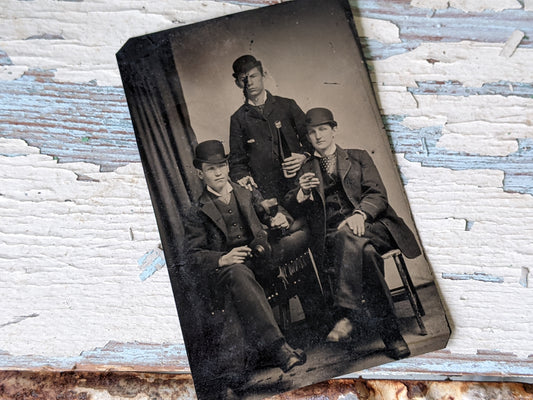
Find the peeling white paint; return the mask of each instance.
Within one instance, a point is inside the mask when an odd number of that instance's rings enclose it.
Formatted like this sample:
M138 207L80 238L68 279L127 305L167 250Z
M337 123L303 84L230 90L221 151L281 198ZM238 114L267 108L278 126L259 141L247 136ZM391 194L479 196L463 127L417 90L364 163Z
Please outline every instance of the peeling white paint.
M517 49L511 58L499 57L503 45L468 41L457 43L423 43L413 51L384 59L370 62L373 67L373 81L378 85L393 86L416 87L416 81L448 81L453 80L461 82L464 86L481 87L483 83L496 82L503 80L514 82L533 82L533 69L530 67L533 59L533 49Z
M24 66L8 65L6 66L0 66L0 80L5 81L14 80L20 78L28 69L28 67Z
M443 135L439 140L437 146L453 151L465 152L469 154L475 154L493 156L506 156L518 150L518 145L517 138L533 137L533 127L514 123L510 123L500 124L482 121L467 122L452 124L449 123L445 124L442 131Z
M85 163L59 164L51 157L40 154L38 149L27 146L22 140L0 139L0 217L2 224L0 235L0 288L1 326L23 315L39 314L38 317L25 319L16 324L9 324L0 328L1 349L15 355L74 356L89 348L104 346L109 341L158 343L182 341L167 272L156 274L144 283L139 280L138 258L159 243L159 237L141 165L132 163L111 173L98 172L99 166ZM99 181L83 182L75 179L80 172ZM130 240L130 227L135 230L135 240Z
M249 9L253 7L208 0L201 3L187 0L147 2L142 0L122 0L110 2L91 1L75 2L27 2L15 0L4 0L2 4L2 21L16 21L16 29L9 23L0 24L0 49L4 50L15 65L29 69L36 68L58 70L56 79L71 82L84 82L95 81L100 85L121 85L115 54L129 38ZM63 39L27 39L45 34L62 37ZM4 78L0 73L0 80Z
M466 12L479 12L487 10L494 11L500 11L508 9L518 9L522 8L521 4L516 0L482 0L484 1L476 0L411 0L411 6L420 8L439 9L445 9L451 7L462 10Z
M533 0L524 0L524 10L527 11L533 11Z
M399 36L399 27L389 21L380 20L376 19L359 17L354 18L359 36L389 44L402 42Z
M518 282L522 273L521 265L533 265L533 249L528 243L533 234L533 196L505 193L498 186L502 185L503 173L499 171L484 170L454 171L443 168L426 168L398 157L400 168L407 181L406 190L420 235L435 275L439 278L442 273L483 273L504 278L504 283L491 287L491 296L487 296L487 287L490 283L475 281L454 281L438 279L440 289L448 308L453 311L452 318L454 329L448 348L452 352L474 354L473 349L485 349L496 348L500 351L514 352L519 357L527 357L533 345L533 338L525 337L522 330L531 324L530 318L523 310L533 307L533 291L524 289ZM476 221L469 231L465 230L465 220Z
M453 151L457 151L483 155L505 156L517 151L517 138L533 138L533 99L513 96L479 95L465 97L458 96L420 95L413 96L408 92L401 92L395 91L378 93L381 108L385 114L395 114L408 116L401 123L408 128L415 129L431 126L442 126L443 135L440 139L438 145Z

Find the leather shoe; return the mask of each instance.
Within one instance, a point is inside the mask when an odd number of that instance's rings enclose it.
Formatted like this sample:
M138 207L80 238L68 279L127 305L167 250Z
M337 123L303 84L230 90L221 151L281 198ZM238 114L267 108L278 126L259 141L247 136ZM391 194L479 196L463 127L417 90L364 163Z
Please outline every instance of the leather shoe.
M327 342L341 342L349 340L353 331L353 323L346 317L339 320L335 325L328 335L326 339Z
M398 360L408 357L411 353L409 349L407 344L399 332L393 338L389 337L384 337L382 338L384 342L386 347L386 351L391 358Z
M283 372L287 372L296 366L303 365L306 361L306 354L300 349L293 349L289 344L285 342L279 349L276 354L274 354L273 358L275 365L281 368Z

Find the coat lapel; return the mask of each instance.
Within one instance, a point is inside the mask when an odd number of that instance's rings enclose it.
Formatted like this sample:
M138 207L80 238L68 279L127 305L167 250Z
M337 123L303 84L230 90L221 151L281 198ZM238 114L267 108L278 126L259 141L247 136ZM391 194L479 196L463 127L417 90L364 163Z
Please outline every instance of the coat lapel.
M265 119L266 118L272 113L274 109L274 105L276 101L274 97L267 91L267 99L264 105L263 114Z
M345 179L347 174L351 167L351 163L349 159L348 153L343 149L338 146L337 147L337 170L342 183L344 184Z
M200 208L203 213L212 220L215 225L222 231L227 238L228 234L226 226L220 212L209 195L205 188L199 200L200 204Z

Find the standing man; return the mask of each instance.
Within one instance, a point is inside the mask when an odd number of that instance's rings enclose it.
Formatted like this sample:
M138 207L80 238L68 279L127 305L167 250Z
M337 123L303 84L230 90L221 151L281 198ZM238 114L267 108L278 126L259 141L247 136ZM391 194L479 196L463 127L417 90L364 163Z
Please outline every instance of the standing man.
M222 143L216 140L210 140L201 143L197 146L193 163L205 185L204 191L199 198L197 206L193 208L185 223L187 258L190 270L189 275L201 286L207 288L209 300L225 311L223 325L231 324L239 337L232 338L231 347L217 349L219 359L231 359L232 354L247 352L257 353L269 359L271 363L286 372L307 360L302 350L292 348L286 341L275 319L262 287L256 278L264 266L259 260L269 257L270 245L267 240L267 233L258 215L260 197L258 191L252 192L228 181L229 167ZM290 228L287 216L279 212L266 222L272 228ZM230 368L245 373L245 365L232 365L221 367L221 373L227 373ZM239 348L237 341L242 337L246 344L246 349Z
M238 87L244 91L245 103L231 116L230 127L230 175L232 180L249 189L256 186L265 198L276 198L281 201L284 195L293 185L293 179L312 149L306 138L305 115L294 100L273 95L264 88L264 72L261 62L250 55L243 55L233 62L233 76Z
M369 154L365 150L353 149L345 150L335 144L336 123L330 110L323 108L313 108L306 113L307 136L314 148L314 155L301 168L298 178L298 187L287 194L288 209L294 208L306 213L315 242L312 249L326 271L333 275L333 295L336 324L327 337L330 342L348 341L361 321L367 321L369 316L373 320L390 356L396 359L407 357L410 351L400 332L398 322L394 312L389 290L384 278L384 262L381 255L394 248L399 248L407 258L413 258L421 254L413 234L388 203L386 191L379 174Z

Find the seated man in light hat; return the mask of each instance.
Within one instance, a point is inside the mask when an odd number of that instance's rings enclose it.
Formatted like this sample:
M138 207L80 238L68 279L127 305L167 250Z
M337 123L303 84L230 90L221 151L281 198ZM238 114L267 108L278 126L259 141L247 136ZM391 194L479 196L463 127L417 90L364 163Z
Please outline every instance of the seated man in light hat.
M410 351L400 332L398 322L394 312L389 290L384 279L384 262L381 255L398 247L408 259L420 255L420 250L412 232L389 205L386 191L379 174L370 156L365 150L353 149L346 150L335 144L337 124L331 111L325 108L313 108L306 113L307 136L314 148L314 155L303 164L298 176L298 186L286 195L287 209L307 214L314 242L311 248L315 256L333 278L333 296L336 324L327 337L328 342L349 341L356 328L370 318L375 321L379 333L391 357L397 359L407 357Z

